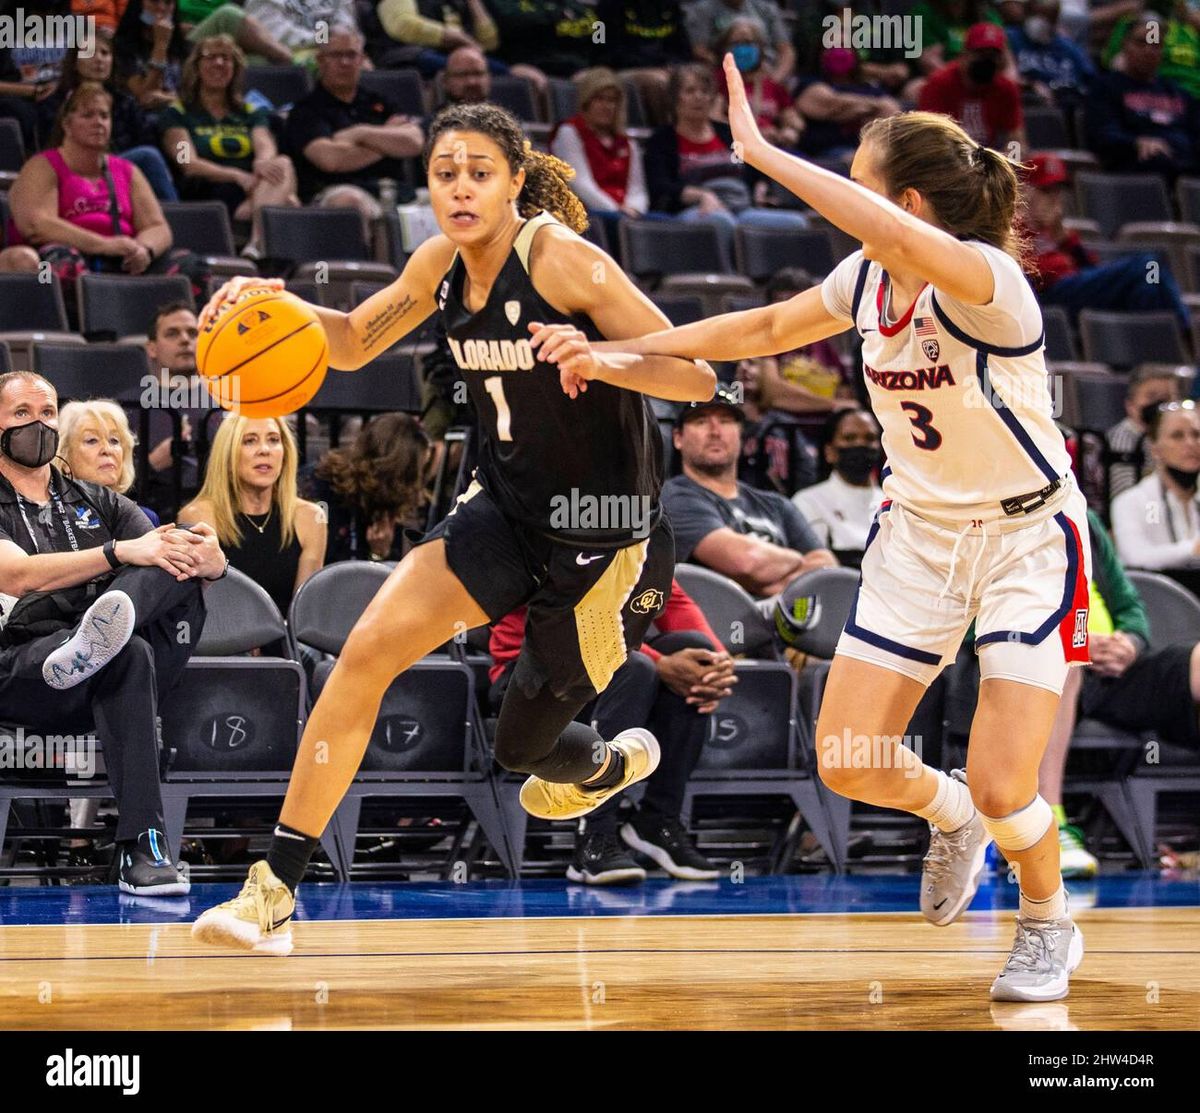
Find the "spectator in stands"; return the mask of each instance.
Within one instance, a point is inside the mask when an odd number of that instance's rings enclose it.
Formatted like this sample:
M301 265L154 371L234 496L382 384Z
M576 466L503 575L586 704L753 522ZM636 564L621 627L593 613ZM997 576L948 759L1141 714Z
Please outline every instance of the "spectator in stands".
M787 87L770 76L765 64L765 41L759 23L751 19L737 18L730 23L717 40L717 56L722 59L727 51L733 54L762 134L775 146L794 151L798 147L805 124ZM719 94L717 116L724 122L728 122L728 91L723 65L714 70Z
M72 14L93 18L97 28L114 31L129 0L71 0L70 5Z
M649 126L658 126L669 121L668 81L670 67L691 61L693 56L683 8L679 0L599 0L597 10L606 30L606 41L609 63L637 85Z
M1106 459L1108 466L1108 498L1113 499L1152 473L1155 465L1147 446L1147 414L1152 413L1162 404L1181 401L1179 370L1188 370L1166 364L1149 363L1136 366L1130 377L1125 403L1125 418L1105 432Z
M116 30L115 43L118 81L123 84L144 108L158 110L171 103L180 89L183 65L189 51L189 45L175 17L175 0L130 0Z
M56 86L53 80L38 74L30 81L24 81L22 72L13 60L11 48L0 48L0 117L14 120L20 128L23 146L27 155L38 148L38 120L37 103L53 94Z
M71 402L61 408L59 415L59 457L62 461L64 474L77 481L94 483L123 495L129 491L135 480L134 450L136 442L125 409L109 398L79 402ZM160 525L158 514L151 508L139 506L153 527Z
M379 21L391 44L375 55L377 63L388 68L417 68L425 79L429 79L445 67L449 53L460 47L472 47L485 54L496 51L500 41L495 21L482 0L381 0L376 9ZM497 60L489 60L489 67L496 73L505 73L509 68Z
M251 258L261 258L261 229L258 212L264 206L300 206L295 171L290 159L279 152L264 109L256 109L243 99L245 63L241 49L226 35L205 39L185 63L179 98L162 114L161 121L163 148L179 169L184 200L222 200L235 220L251 222L251 236L243 253Z
M475 103L488 100L491 92L489 61L479 49L474 47L459 47L452 51L448 57L446 66L442 73L443 92L446 104ZM427 121L423 121L423 130L427 130Z
M927 75L936 72L971 48L965 41L971 27L981 22L990 22L999 27L1001 23L999 15L983 0L918 0L909 13L909 18L920 27L922 52L918 66Z
M622 216L638 219L650 208L640 147L631 141L625 130L625 92L615 73L606 67L596 67L577 74L574 79L578 94L579 110L575 115L561 122L552 133L549 146L552 153L576 170L571 185L590 213L606 223L610 245L618 245L617 226Z
M158 146L154 122L131 95L120 88L114 77L112 34L99 27L87 54L74 47L67 52L58 89L38 104L39 133L49 142L53 132L54 121L71 91L82 81L94 81L104 86L112 98L112 130L110 145L117 153L141 169L159 201L177 201L178 197L170 171Z
M134 274L184 274L191 280L194 297L205 297L209 270L203 259L189 251L172 247L172 235L158 202L141 171L123 158L107 154L111 129L111 97L101 84L85 81L75 88L63 105L55 131L62 133L59 144L27 160L10 192L11 219L8 237L7 259L0 266L36 272L41 261L48 262L63 286L69 315L76 305L74 280L86 269Z
M243 0L246 14L257 20L265 34L291 52L293 61L306 64L311 62L320 43L335 30L358 31L358 27L353 0Z
M856 568L860 567L871 525L884 496L877 476L883 463L880 425L868 409L845 409L829 415L821 442L822 459L827 477L823 482L796 492L792 500L812 529L822 546L832 551L840 563Z
M666 481L661 498L674 526L677 560L703 564L729 577L760 598L775 595L800 573L838 563L832 553L823 547L801 513L783 496L749 487L736 479L744 416L736 396L726 387L719 385L712 401L683 406L675 422L674 445L682 460L682 474Z
M297 497L298 470L296 441L287 423L280 419L254 419L232 412L224 420L214 438L199 496L179 512L180 524L200 522L213 526L232 564L264 588L285 616L295 591L323 565L327 541L325 515L315 503Z
M199 484L199 460L214 410L219 408L196 375L197 315L186 302L177 301L158 306L148 326L146 347L149 371L156 384L158 405L149 409L149 473L146 477L144 500L161 515L169 519L177 513L181 498L186 501L196 494ZM177 467L180 480L178 497L174 480ZM171 413L178 415L180 425L177 431Z
M1169 743L1200 751L1200 643L1155 645L1145 607L1136 587L1130 580L1099 517L1089 509L1088 516L1092 556L1091 601L1088 626L1091 666L1087 669L1070 669L1061 705L1039 770L1039 792L1053 807L1058 820L1063 877L1091 877L1098 871L1098 861L1088 850L1079 829L1071 826L1062 803L1063 774L1077 717L1095 719L1110 726L1134 733L1150 731Z
M761 35L768 76L781 85L789 87L795 75L795 52L778 4L773 0L698 0L685 11L694 58L712 68L722 64L717 44L735 19L748 19L758 26Z
M807 426L803 419L785 410L773 409L770 405L770 384L778 384L778 368L773 356L739 360L735 373L736 388L740 386L745 424L743 428L741 453L737 473L740 480L757 489L776 491L788 498L796 490L817 482L817 453L806 436Z
M1031 157L1025 218L1032 236L1035 259L1031 278L1042 304L1063 306L1075 322L1081 309L1128 310L1168 310L1175 313L1186 336L1190 326L1190 312L1184 302L1167 260L1158 258L1153 252L1130 251L1130 255L1100 264L1095 255L1084 246L1078 232L1064 227L1062 192L1069 178L1065 163L1055 155L1043 154Z
M921 89L917 106L922 110L947 114L957 120L968 134L979 143L1000 151L1012 141L1024 146L1024 129L1019 86L1002 73L1007 57L1007 39L1002 28L995 23L981 22L970 27L964 39L965 49L960 59L948 63L928 77Z
M1014 59L1022 90L1034 96L1043 104L1056 105L1069 113L1085 101L1091 83L1096 77L1096 68L1088 55L1071 39L1061 33L1058 26L1061 10L1060 0L1032 0L1020 6L1023 17L1018 24L1007 28L1010 49Z
M401 413L379 414L363 426L350 447L333 449L325 454L313 469L301 473L300 494L323 508L328 527L325 564L348 560L399 560L404 554L403 527L410 521L423 499L431 454L430 439L414 416Z
M796 106L807 123L801 149L807 156L825 163L849 165L858 146L858 134L862 127L875 118L892 115L900 111L899 103L878 86L863 78L858 54L849 48L833 47L821 51L819 76L801 77L797 85Z
M220 34L226 34L232 37L242 49L251 63L281 64L286 65L293 61L292 52L271 36L257 19L246 12L239 2L228 0L178 0L176 16L187 39L193 45L205 38Z
M1166 18L1156 18L1159 25L1158 37L1162 47L1162 60L1158 71L1161 77L1176 85L1194 99L1200 99L1200 6L1185 0L1163 0L1146 13L1148 19L1155 19L1155 13L1161 11ZM1126 33L1134 17L1140 13L1136 11L1115 25L1102 55L1102 63L1113 68L1121 68L1115 64L1123 48Z
M317 51L318 84L314 90L291 107L286 126L287 144L297 157L301 198L322 207L348 207L357 210L364 221L364 237L369 239L373 224L383 213L379 198L381 180L395 181L399 201L409 202L416 196L403 160L420 154L424 138L419 122L398 112L386 96L360 88L364 40L357 31L335 31Z
M578 826L573 861L566 874L570 880L592 885L637 883L647 876L617 839L643 854L674 877L686 880L713 880L719 875L715 865L700 853L680 819L687 782L700 757L709 727L708 717L737 682L733 662L698 607L674 580L671 593L655 624L660 634L628 655L603 693L579 712L578 721L587 722L607 736L634 727L648 727L661 744L662 759L656 771L648 778L645 796L623 825L620 820L621 795L614 797L589 814ZM523 647L527 609L523 606L494 624L491 633L490 705L498 710Z
M1110 508L1114 535L1122 562L1129 567L1159 571L1200 595L1200 504L1197 499L1197 480L1200 475L1200 417L1191 401L1161 404L1147 419L1148 445L1156 466L1153 473L1114 499Z
M1160 21L1153 16L1140 16L1129 23L1122 45L1123 70L1107 70L1098 77L1086 105L1086 128L1089 148L1097 154L1104 169L1115 172L1157 173L1172 181L1181 174L1194 172L1200 163L1200 103L1159 73L1163 55Z
M604 59L598 52L593 38L598 17L595 6L584 0L488 0L488 9L493 15L500 39L497 55L512 67L520 65L530 68L521 72L528 77L533 77L531 70L536 69L544 81L544 75L567 77ZM544 93L544 86L537 91Z
M735 225L743 223L749 226L782 229L807 227L807 219L800 213L754 206L751 189L763 179L743 164L734 164L731 153L732 136L727 125L711 119L717 97L713 75L706 67L694 64L673 69L670 84L673 122L654 130L646 146L646 176L652 210L715 225L721 241L728 269L732 269L732 248Z
M190 533L167 525L156 530L130 500L106 487L67 478L51 463L58 444L57 395L48 380L27 371L0 376L0 579L4 617L0 640L0 717L39 732L95 732L105 751L105 764L119 812L116 834L120 889L133 894L183 895L190 886L167 857L160 783L156 714L182 673L203 629L205 611L200 580L221 578L228 564L212 530L199 525Z

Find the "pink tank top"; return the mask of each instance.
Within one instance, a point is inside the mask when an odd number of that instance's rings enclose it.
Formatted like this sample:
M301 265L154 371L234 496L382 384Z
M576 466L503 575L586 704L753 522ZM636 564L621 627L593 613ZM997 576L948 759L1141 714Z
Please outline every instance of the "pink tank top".
M103 173L96 181L82 177L70 169L57 149L50 149L40 153L54 169L58 180L58 216L90 232L106 236L114 235L109 190ZM135 232L133 218L131 184L132 180L132 163L117 156L109 155L108 162L116 192L121 235L133 236ZM19 234L14 240L15 226L10 222L10 243L24 243Z

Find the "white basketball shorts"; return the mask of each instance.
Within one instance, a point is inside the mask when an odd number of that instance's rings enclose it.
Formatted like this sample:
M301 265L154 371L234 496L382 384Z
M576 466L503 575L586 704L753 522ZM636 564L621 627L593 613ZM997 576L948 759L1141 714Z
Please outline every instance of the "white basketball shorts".
M859 590L836 652L908 675L927 686L956 656L972 620L976 620L976 643L982 678L1008 679L1062 693L1069 666L1089 663L1087 631L1091 555L1084 497L1074 486L1031 515L988 522L968 522L956 530L951 523L936 524L890 501L882 504L868 538Z

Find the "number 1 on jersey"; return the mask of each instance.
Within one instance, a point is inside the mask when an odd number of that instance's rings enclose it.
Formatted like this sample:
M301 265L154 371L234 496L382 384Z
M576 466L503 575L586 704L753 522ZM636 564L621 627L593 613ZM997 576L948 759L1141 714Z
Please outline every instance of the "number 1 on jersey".
M494 402L497 412L497 436L500 441L512 441L511 428L511 412L504 394L502 377L498 375L493 375L484 380L484 386Z

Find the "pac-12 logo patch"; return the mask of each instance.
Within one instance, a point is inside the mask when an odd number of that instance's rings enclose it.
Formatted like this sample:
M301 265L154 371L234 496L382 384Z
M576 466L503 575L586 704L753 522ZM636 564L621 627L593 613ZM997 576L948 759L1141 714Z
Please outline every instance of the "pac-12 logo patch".
M914 320L914 330L917 337L921 339L922 350L927 358L931 361L937 361L940 355L940 346L937 337L937 327L932 317L917 316Z
M520 319L521 313L521 306L519 301L515 300L505 301L505 314L511 325L516 325Z
M654 614L661 610L664 604L664 595L662 591L657 589L647 589L634 598L630 604L630 608L633 612L641 614Z
M1077 609L1075 615L1075 622L1072 643L1072 648L1081 648L1087 646L1087 633L1088 613L1088 609Z
M927 358L932 362L938 361L940 354L940 347L939 342L935 339L927 339L922 341L922 349Z

